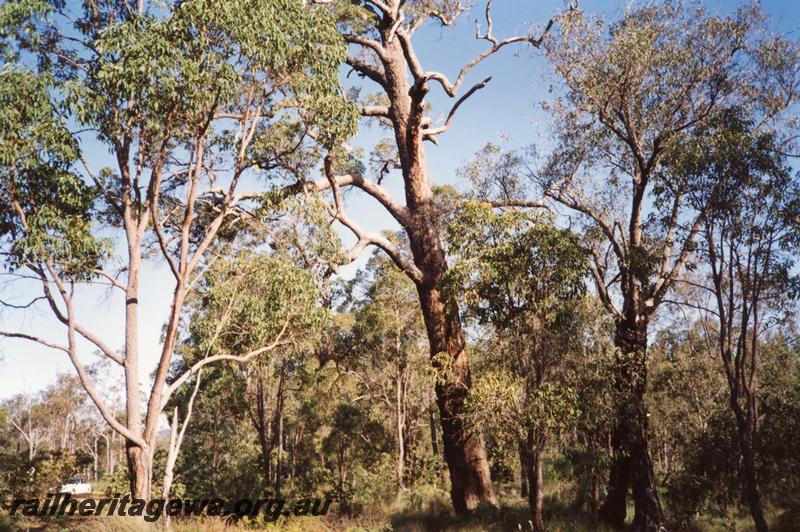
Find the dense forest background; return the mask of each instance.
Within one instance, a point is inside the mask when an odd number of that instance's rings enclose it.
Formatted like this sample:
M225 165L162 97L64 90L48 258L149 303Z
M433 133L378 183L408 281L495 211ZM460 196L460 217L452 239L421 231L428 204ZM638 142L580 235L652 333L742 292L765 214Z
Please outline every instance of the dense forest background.
M295 516L270 524L261 517L162 520L158 526L381 530L800 530L800 330L796 312L800 289L800 179L797 172L800 45L794 36L776 34L757 3L717 15L698 2L661 1L630 5L612 17L593 13L591 5L566 4L518 36L498 36L491 1L475 8L454 0L274 0L150 2L9 0L0 5L0 328L5 358L23 357L28 345L58 351L74 368L41 391L8 396L0 405L0 528L111 529L145 525L134 518L48 519L7 514L12 498L46 496L71 474L90 478L96 495L126 493L138 498L333 498L336 502L326 517ZM461 164L454 181L434 175L426 157L468 105L491 107L492 78L472 79L485 62L514 48L545 58L550 95L541 105L552 123L514 145L493 140ZM417 29L437 25L446 30L474 18L479 52L450 77L419 59ZM165 315L156 353L143 340L142 322ZM365 129L378 139L364 147Z

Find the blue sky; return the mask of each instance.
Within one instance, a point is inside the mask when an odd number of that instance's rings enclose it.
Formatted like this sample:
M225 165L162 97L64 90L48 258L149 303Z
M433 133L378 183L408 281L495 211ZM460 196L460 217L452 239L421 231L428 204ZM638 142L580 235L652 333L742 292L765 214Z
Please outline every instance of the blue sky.
M466 87L488 76L493 76L491 83L462 106L450 130L440 138L438 146L428 145L428 152L431 180L437 184L459 184L455 171L488 141L499 142L501 137L509 139L503 145L510 147L546 142L550 124L548 117L540 108L541 101L548 97L548 88L556 81L539 52L529 47L509 47L475 68L465 83ZM15 340L1 340L0 345L0 399L19 392L33 392L53 383L58 372L74 372L65 354ZM456 28L444 29L432 24L418 31L416 44L418 53L425 69L440 71L453 78L462 65L485 46L485 42L475 40L473 20L483 14L480 6L463 18ZM147 377L157 358L161 328L168 309L171 284L165 268L150 264L145 267L142 280L142 321L140 332L143 362L143 378ZM562 1L496 0L493 12L495 34L499 37L526 32L531 25L542 26L553 12L564 7ZM76 304L79 321L90 329L99 331L110 346L122 346L122 306L101 289L82 295ZM7 330L23 330L63 342L63 332L46 310L33 309L24 313L4 311L0 316L0 326ZM800 38L800 0L765 0L760 4L770 18L770 30ZM349 213L364 226L374 230L393 228L389 216L368 199L351 193L347 200ZM634 2L582 0L581 5L584 10L613 17ZM452 102L435 86L431 96L434 120L443 118ZM732 0L707 0L701 3L712 13L728 14L734 12L739 2ZM92 164L99 168L108 157L106 149L88 141L82 146ZM360 133L354 144L368 146L376 140L380 132L374 127ZM24 297L19 286L13 291L0 284L0 297L8 299ZM387 188L399 194L399 183L387 179ZM86 354L81 357L88 363L92 361L91 349L84 345ZM344 269L344 275L351 276L356 267Z

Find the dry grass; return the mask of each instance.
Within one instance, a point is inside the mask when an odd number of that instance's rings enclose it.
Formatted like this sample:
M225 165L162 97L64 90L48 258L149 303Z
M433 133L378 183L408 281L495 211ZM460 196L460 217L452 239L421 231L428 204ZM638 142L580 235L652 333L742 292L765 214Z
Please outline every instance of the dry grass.
M516 489L500 489L503 511L482 507L473 518L456 517L452 512L447 493L441 490L425 489L409 494L401 501L366 510L359 516L338 516L335 511L324 517L291 517L272 523L248 518L237 522L213 517L174 519L169 524L163 519L156 523L146 523L141 519L130 517L53 518L47 520L24 518L12 519L0 509L0 532L20 530L38 531L114 532L168 531L173 532L243 532L247 530L261 530L291 532L323 532L338 531L361 532L381 532L395 530L407 532L447 531L462 532L530 530L527 503L516 494ZM607 530L597 524L591 516L570 506L568 499L558 491L549 494L545 502L545 522L548 532L599 532ZM740 532L753 530L752 522L746 512L732 511L723 517L699 516L691 526L674 532L705 532L734 530ZM768 508L766 513L772 530L779 532L799 531L800 511Z

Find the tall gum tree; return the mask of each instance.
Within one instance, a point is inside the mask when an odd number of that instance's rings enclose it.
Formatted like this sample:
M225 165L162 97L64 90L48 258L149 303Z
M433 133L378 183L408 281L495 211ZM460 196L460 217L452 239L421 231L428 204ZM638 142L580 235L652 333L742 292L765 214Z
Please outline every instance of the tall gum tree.
M355 129L356 112L341 96L337 72L346 49L326 10L310 9L299 0L189 1L158 3L101 0L66 6L62 1L12 0L0 6L3 64L0 74L0 100L3 108L0 123L0 239L5 262L14 278L41 291L40 297L6 306L17 312L36 305L48 312L64 327L65 342L16 330L2 331L2 336L30 341L67 353L84 387L108 424L125 439L132 496L149 499L158 421L171 395L206 365L221 359L246 362L289 341L281 333L245 352L221 354L201 359L168 384L167 377L179 336L183 305L218 253L217 241L235 234L236 224L251 217L254 199L270 189L313 128L315 137L331 142ZM152 370L143 367L139 328L141 304L150 294L141 288L144 261L160 264L174 282L160 349L150 386L141 381ZM121 351L113 348L101 332L84 326L76 302L92 293L91 286L105 286L124 309ZM87 349L99 351L125 374L125 420L119 420L97 389L78 355ZM109 150L110 166L93 170L86 148ZM119 249L122 266L115 272L111 255Z
M792 321L800 280L795 273L796 251L800 238L798 223L800 219L800 184L788 164L785 154L796 150L789 131L754 132L755 122L735 108L688 141L672 163L695 180L694 201L707 201L707 182L719 175L728 175L728 184L712 203L710 216L705 219L698 247L699 262L708 278L691 284L697 295L680 303L699 312L704 332L712 339L721 360L729 391L729 404L735 420L742 466L743 499L748 506L756 529L760 532L768 530L759 485L759 433L760 371L770 350L763 348L771 329Z
M168 498L175 464L201 384L202 362L209 358L232 361L227 371L240 373L241 386L246 390L250 374L257 374L258 393L243 402L257 409L264 409L263 385L266 380L277 381L275 420L275 441L264 448L265 427L255 423L263 453L265 482L270 482L271 445L278 446L277 466L274 472L274 493L279 497L281 485L283 406L287 378L297 362L293 355L300 355L313 351L319 331L323 329L329 314L318 302L320 293L310 272L297 267L278 254L270 255L245 251L238 253L234 252L216 261L209 269L200 288L186 306L191 313L186 320L187 340L179 350L181 357L173 362L168 383L177 390L181 379L186 380L191 368L197 367L194 385L175 394L170 404L174 413L170 421L172 429L161 497ZM257 351L276 337L285 339L269 360L257 359L246 365L235 355ZM277 375L264 376L266 365L275 366ZM263 411L255 421L264 422ZM183 412L183 420L178 419L177 412Z
M646 358L649 322L691 257L710 205L725 183L724 174L708 182L704 203L691 202L689 176L668 171L664 164L684 138L733 105L746 106L759 116L760 127L766 127L796 99L797 63L790 43L761 33L762 17L755 7L742 7L735 17L717 17L673 1L627 11L618 21L606 28L600 20L590 20L577 10L561 25L562 31L545 42L548 56L566 86L565 94L548 107L556 118L556 146L545 168L536 176L546 197L567 208L585 224L586 245L590 252L590 269L599 298L615 321L617 415L613 436L613 461L602 515L614 527L624 526L627 492L632 485L635 510L634 530L660 530L665 525L648 448L647 413L643 398L647 384Z
M384 170L400 169L405 196L404 204L393 198L378 182L365 178L357 172L337 173L336 156L329 156L325 165L326 179L314 187L318 190L332 189L334 199L334 217L357 236L358 242L348 255L353 259L367 246L373 245L383 249L415 284L427 332L432 362L443 374L435 388L441 417L444 452L451 480L451 497L456 513L471 513L482 501L497 506L481 435L465 425L462 414L470 382L470 374L463 333L456 302L443 297L439 284L448 267L427 163L424 142L433 142L450 127L457 111L467 98L486 86L492 78L487 78L462 91L464 81L475 66L507 46L515 44L530 44L538 47L555 22L552 18L539 36L522 36L500 39L493 34L490 0L485 9L485 32L476 31L476 37L487 42L487 48L465 64L453 81L441 72L426 70L417 55L412 41L416 31L430 20L451 27L468 8L467 4L452 0L436 1L366 0L362 2L335 2L332 7L351 53L345 62L354 72L377 86L379 94L360 108L362 116L377 119L391 130L392 141L383 145ZM393 217L408 235L409 249L403 249L381 235L364 231L343 210L341 187L356 187L376 199ZM428 106L426 99L432 85L437 85L455 101L442 125L434 125L426 114Z

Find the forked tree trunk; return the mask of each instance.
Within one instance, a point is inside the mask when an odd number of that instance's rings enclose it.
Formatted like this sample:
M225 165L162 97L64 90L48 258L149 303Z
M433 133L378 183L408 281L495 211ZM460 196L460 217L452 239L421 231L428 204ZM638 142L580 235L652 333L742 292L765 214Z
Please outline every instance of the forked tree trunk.
M409 240L414 266L420 275L406 271L416 284L430 345L430 351L434 366L446 369L435 388L440 416L444 454L451 480L451 497L455 511L460 515L471 513L482 502L497 506L481 435L465 423L463 414L470 383L470 374L456 301L444 301L438 286L447 270L438 212L429 178L424 146L424 100L429 88L427 82L409 84L410 65L396 32L399 22L387 13L378 24L381 72L376 74L368 67L372 77L378 80L388 98L387 117L391 123L401 170L406 201L401 214L402 223Z
M497 507L497 502L490 477L490 473L481 435L466 424L464 420L465 401L471 384L471 379L460 321L455 307L447 310L438 288L420 286L418 290L434 363L442 371L436 385L436 394L441 418L444 452L451 480L451 498L456 512L461 515L471 513L482 501Z
M144 449L130 442L126 442L126 453L130 480L131 498L150 499L151 489L152 459L148 449Z
M645 359L647 344L647 321L640 319L637 323L619 322L614 340L618 351L615 388L617 393L618 408L612 438L613 457L607 496L600 512L605 521L616 528L623 528L626 515L626 503L628 487L632 486L635 511L633 529L637 531L658 531L664 528L663 514L656 489L654 472L648 449L648 431L647 411L644 401L647 377Z
M749 508L757 531L764 532L768 531L768 525L764 516L759 494L752 443L747 436L740 435L740 444L742 449L743 461L745 475L745 491Z
M440 290L440 282L448 270L437 212L429 179L421 129L409 117L420 117L423 109L411 109L407 79L407 68L400 45L395 38L387 48L390 52L385 68L390 87L389 95L393 105L394 131L404 179L407 208L410 215L406 228L414 263L423 276L416 284L434 366L444 370L435 388L440 415L443 449L451 480L451 497L456 513L463 515L472 513L482 501L497 508L498 504L493 488L481 434L465 422L465 403L471 384L471 377L456 300L446 301Z
M621 435L623 431L615 427L612 437L612 460L606 498L600 509L600 517L610 525L619 528L623 528L626 516L626 505L627 493L630 481L631 460L623 453L621 442Z

